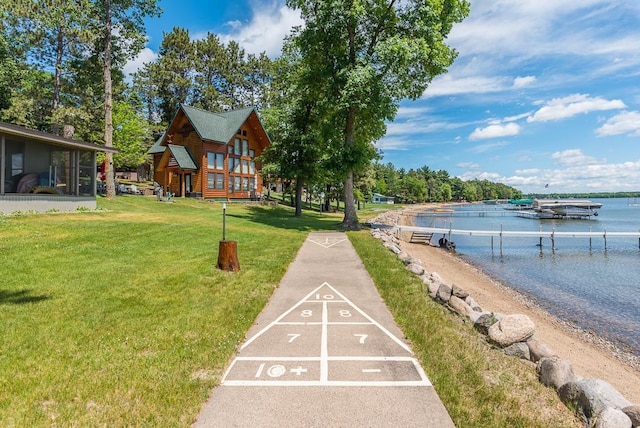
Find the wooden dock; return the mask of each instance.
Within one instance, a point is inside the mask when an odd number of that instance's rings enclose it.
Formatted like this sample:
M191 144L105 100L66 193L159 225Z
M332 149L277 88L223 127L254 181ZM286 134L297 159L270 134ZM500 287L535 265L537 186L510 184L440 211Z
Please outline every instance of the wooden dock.
M499 238L500 249L502 250L502 237L521 237L538 238L541 247L543 238L547 238L551 240L551 248L555 249L555 238L589 238L589 247L591 250L592 238L600 238L604 239L604 247L607 248L607 238L619 237L622 238L638 238L638 247L640 250L640 229L636 232L626 232L592 231L557 231L553 230L525 231L503 230L473 230L446 228L407 226L395 225L397 232L397 236L401 236L403 232L418 233L436 235L440 234L445 235L450 242L452 236L468 236L491 237L491 245L493 249L493 238Z

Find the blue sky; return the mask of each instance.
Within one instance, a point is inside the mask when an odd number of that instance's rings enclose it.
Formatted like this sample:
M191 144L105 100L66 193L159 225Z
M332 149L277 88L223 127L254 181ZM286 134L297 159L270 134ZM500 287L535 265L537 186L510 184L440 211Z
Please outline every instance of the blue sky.
M580 192L640 190L640 0L591 0L569 1L547 0L471 0L471 15L451 31L448 43L459 51L459 56L447 74L437 77L419 100L403 101L395 121L388 124L387 135L377 143L384 156L382 162L391 162L398 168L417 168L425 165L432 169L443 169L463 179L487 179L504 183L525 192ZM203 37L210 30L224 41L235 40L250 53L266 51L271 57L279 56L283 38L293 26L302 23L297 13L286 8L283 0L185 1L161 0L162 18L147 19L148 45L137 61L129 64L129 71L154 58L163 34L176 26L187 28L193 38Z

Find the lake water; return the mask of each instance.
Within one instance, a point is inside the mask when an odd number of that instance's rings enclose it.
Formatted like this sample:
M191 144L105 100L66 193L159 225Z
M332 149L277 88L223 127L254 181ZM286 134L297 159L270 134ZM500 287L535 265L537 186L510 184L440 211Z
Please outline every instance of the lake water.
M640 252L638 238L631 237L619 238L607 237L606 246L603 237L591 238L591 249L589 238L555 238L555 251L551 247L551 240L543 237L542 246L538 237L503 237L501 252L499 237L493 237L493 250L490 237L452 235L451 240L455 242L458 254L505 284L517 290L556 316L607 339L640 357ZM517 217L514 212L504 213L501 205L474 205L457 208L455 214L445 217L432 217L416 216L416 226L484 230L512 230L577 231L638 232L640 228L640 201L624 199L591 199L603 204L598 216L587 220L543 220ZM464 211L489 211L484 217Z

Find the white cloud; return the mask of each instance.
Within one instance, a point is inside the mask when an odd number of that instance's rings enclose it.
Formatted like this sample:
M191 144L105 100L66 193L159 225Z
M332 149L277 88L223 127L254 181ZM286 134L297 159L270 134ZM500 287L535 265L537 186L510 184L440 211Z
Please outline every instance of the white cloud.
M605 124L596 130L596 134L600 136L608 136L624 134L628 134L634 136L640 136L640 111L626 111L618 114L609 119Z
M584 94L575 94L560 98L555 98L549 101L531 116L527 118L527 122L541 122L552 121L569 118L580 114L584 114L596 111L602 111L625 108L627 106L620 100L608 100L598 97L594 98Z
M506 79L497 77L483 77L479 76L473 77L455 76L452 74L448 74L437 77L426 90L423 95L424 98L439 96L463 94L477 94L495 92L500 92L507 88Z
M223 34L219 35L222 42L226 44L231 40L235 40L248 53L258 54L264 52L271 57L278 56L281 51L284 39L291 31L292 27L304 24L299 13L299 12L277 4L266 5L262 2L255 2L252 3L251 20L247 22L231 21L226 24L233 30L228 34Z
M519 77L519 76L514 79L513 87L517 89L517 88L521 88L529 86L536 82L536 78L535 76L531 76Z
M457 167L470 170L478 170L480 169L480 165L476 163L470 162L462 162L455 165L457 166Z
M141 69L144 64L155 61L158 55L150 49L145 47L136 57L136 58L127 62L123 68L123 70L125 77L129 78L130 75Z
M473 131L469 137L469 140L475 141L474 140L495 138L518 135L521 129L519 125L513 122L510 122L506 124L493 124L488 126L484 128L477 128Z
M479 145L474 147L469 150L470 151L474 153L482 153L496 149L504 147L509 145L509 143L504 141L500 141L502 142L486 143L488 144Z
M582 166L591 165L599 163L599 161L592 157L586 155L579 149L570 149L559 152L552 153L552 158L561 166Z

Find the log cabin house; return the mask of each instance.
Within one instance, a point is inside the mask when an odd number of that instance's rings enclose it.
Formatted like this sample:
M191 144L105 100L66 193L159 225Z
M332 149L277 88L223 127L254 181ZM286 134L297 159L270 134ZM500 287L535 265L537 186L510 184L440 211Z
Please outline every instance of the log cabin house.
M222 200L259 198L262 193L261 163L256 159L271 143L254 107L218 113L210 112L181 104L170 125L161 138L148 151L153 155L154 179L163 189L165 194L170 192L177 197L188 196Z
M101 152L118 153L116 149L59 136L6 123L0 122L0 213L8 214L21 211L73 211L81 208L96 209L97 173L96 153Z

